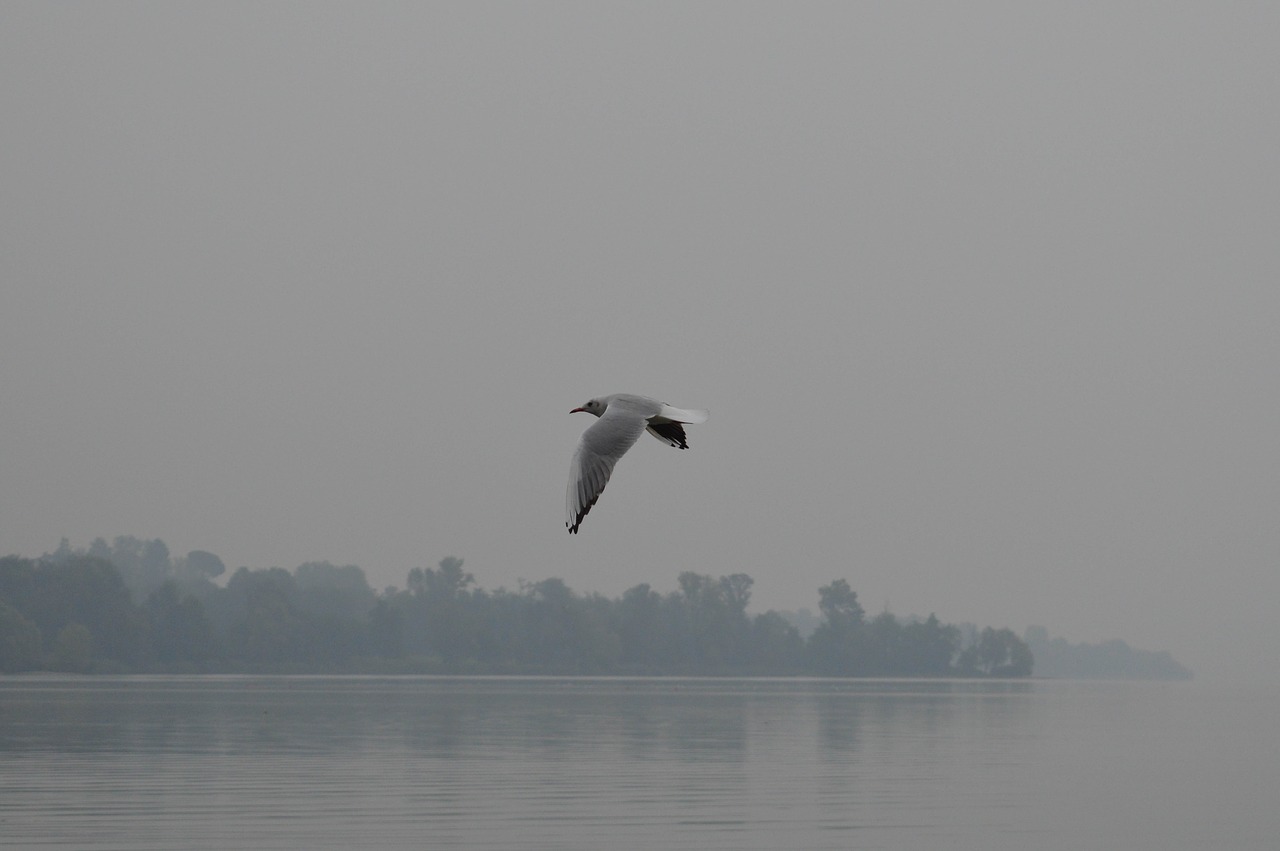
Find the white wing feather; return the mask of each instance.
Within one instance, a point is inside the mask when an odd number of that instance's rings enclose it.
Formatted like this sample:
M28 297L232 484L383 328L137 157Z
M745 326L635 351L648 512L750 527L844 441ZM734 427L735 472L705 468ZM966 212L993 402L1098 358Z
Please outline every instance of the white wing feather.
M659 413L654 419L666 420L688 424L701 424L706 422L708 418L708 411L696 409L680 409L662 403Z

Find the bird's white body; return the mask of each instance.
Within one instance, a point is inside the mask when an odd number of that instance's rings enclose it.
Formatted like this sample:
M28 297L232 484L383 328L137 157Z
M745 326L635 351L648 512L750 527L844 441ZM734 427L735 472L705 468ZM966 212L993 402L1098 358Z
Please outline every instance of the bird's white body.
M708 416L707 411L676 408L652 398L629 394L615 394L595 398L570 412L588 412L600 418L583 433L572 460L567 495L567 528L571 534L576 534L583 519L598 499L610 477L615 464L646 430L670 446L683 449L688 448L682 424L696 424L705 422Z

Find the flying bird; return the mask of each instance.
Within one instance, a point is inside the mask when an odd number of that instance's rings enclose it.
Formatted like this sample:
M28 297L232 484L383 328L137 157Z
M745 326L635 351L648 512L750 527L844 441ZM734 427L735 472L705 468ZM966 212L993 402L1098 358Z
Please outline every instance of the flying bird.
M679 409L648 397L629 394L614 394L592 399L569 413L586 412L600 418L583 433L572 459L567 494L567 529L572 534L576 534L584 518L596 503L610 477L616 463L645 430L670 446L682 449L688 448L683 425L704 423L708 416L707 411Z

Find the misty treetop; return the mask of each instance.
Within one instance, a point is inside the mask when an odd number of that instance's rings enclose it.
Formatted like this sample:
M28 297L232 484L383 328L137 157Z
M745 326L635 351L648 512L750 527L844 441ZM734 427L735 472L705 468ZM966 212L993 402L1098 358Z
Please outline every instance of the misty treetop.
M434 568L412 568L403 588L374 592L359 566L312 562L288 570L239 568L219 586L226 569L218 556L198 550L175 558L163 543L121 536L110 543L98 538L85 550L72 549L65 540L58 550L34 560L11 556L0 560L0 671L54 670L76 672L276 672L660 675L1028 676L1034 663L1027 645L1008 629L965 630L930 618L903 622L886 611L868 620L849 582L840 578L817 590L821 622L804 638L792 617L775 611L749 614L752 579L743 572L717 577L689 572L678 574L677 590L664 594L640 583L616 598L574 592L559 578L521 583L517 590L480 588L459 558L445 558Z
M1040 676L1067 678L1184 680L1193 678L1193 672L1178 662L1166 651L1149 651L1133 648L1123 641L1115 639L1095 644L1084 643L1073 644L1062 638L1052 638L1043 626L1030 626L1025 630L1023 638L1035 656L1037 671Z

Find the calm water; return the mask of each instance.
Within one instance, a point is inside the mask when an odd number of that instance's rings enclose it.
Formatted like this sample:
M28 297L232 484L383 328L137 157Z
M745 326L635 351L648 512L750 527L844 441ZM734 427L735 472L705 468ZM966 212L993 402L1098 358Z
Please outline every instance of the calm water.
M0 846L99 849L314 849L318 848L671 849L1272 849L1280 847L1280 702L1271 688L1214 689L1197 683L1130 683L902 681L182 677L98 678L0 677Z

